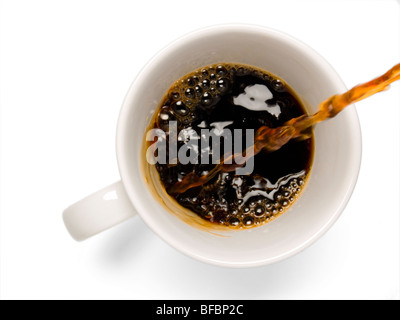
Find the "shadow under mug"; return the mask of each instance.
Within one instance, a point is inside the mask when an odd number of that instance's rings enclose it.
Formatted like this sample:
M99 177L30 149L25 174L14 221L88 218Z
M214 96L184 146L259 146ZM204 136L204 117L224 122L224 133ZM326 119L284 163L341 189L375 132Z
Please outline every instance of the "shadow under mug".
M323 235L338 218L344 209L356 184L361 160L361 135L358 117L354 106L349 106L334 118L317 124L314 129L315 142L314 159L309 179L301 195L287 212L270 222L258 227L237 231L230 231L221 236L192 227L169 212L154 196L147 186L148 181L140 167L143 138L150 120L164 94L173 82L193 70L208 65L223 62L234 62L252 65L268 71L285 80L306 104L309 114L317 111L319 103L336 93L341 93L347 90L342 80L326 60L304 43L284 33L264 27L251 25L230 24L209 27L190 33L176 40L157 54L146 64L130 87L123 103L118 122L116 143L117 157L121 180L81 200L67 208L63 214L64 223L73 238L79 241L85 239L139 214L150 229L173 247L185 254L200 261L221 266L236 267L249 267L263 265L283 260L305 249Z

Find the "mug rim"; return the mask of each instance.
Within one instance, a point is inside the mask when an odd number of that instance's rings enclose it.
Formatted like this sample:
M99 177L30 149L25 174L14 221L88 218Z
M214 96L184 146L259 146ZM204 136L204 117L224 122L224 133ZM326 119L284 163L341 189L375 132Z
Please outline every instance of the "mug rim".
M123 102L117 124L116 148L118 167L123 185L130 200L147 226L171 246L189 256L203 262L210 263L215 265L233 267L253 267L272 263L280 261L292 256L308 247L328 231L340 216L350 199L355 187L358 177L361 164L361 129L357 112L353 105L348 107L348 117L351 119L353 127L352 129L353 137L359 147L355 152L354 163L351 165L355 168L354 173L346 191L346 196L337 208L335 212L331 214L331 218L325 226L317 233L308 239L308 241L288 252L273 259L264 260L250 261L243 263L234 263L227 261L221 261L211 260L206 257L197 255L192 252L183 246L166 232L158 225L146 218L146 208L135 191L139 187L128 178L128 164L126 160L124 134L127 128L128 124L127 114L131 107L130 101L134 95L135 89L135 84L140 81L152 64L173 49L178 45L197 37L203 37L210 33L214 34L218 32L228 31L233 32L236 30L252 32L260 32L269 36L277 37L294 45L302 48L315 58L320 67L325 69L331 76L337 86L347 91L343 81L338 74L326 60L310 46L284 32L268 27L250 24L236 24L221 24L204 27L188 33L180 37L173 41L158 52L145 64L132 83Z

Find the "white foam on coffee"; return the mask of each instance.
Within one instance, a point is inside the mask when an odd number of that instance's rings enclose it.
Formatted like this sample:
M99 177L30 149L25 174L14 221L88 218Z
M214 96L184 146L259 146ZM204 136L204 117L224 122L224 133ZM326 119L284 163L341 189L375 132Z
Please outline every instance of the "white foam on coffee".
M230 125L234 122L232 121L221 121L219 122L214 122L209 125L212 127L213 127L214 133L215 134L219 136L220 134L221 136L225 127Z
M266 101L273 98L273 95L269 89L265 85L259 84L250 85L245 88L244 92L233 99L234 104L242 106L249 110L258 111L267 111L271 114L278 118L281 112L281 109L279 105L269 105Z

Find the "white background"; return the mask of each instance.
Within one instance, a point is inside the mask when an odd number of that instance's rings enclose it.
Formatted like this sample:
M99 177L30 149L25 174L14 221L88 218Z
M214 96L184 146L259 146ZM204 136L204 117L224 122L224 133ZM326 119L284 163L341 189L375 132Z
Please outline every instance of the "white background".
M399 299L400 213L399 207L400 83L394 83L391 88L357 104L363 138L363 157L358 183L349 204L335 225L316 243L296 256L277 264L249 269L230 269L203 264L183 255L163 242L137 217L84 242L75 242L64 228L61 215L64 208L85 196L120 179L115 154L115 133L119 110L128 87L143 65L157 52L176 38L193 30L213 24L235 22L263 25L286 32L308 44L326 58L339 73L348 87L370 80L400 62L400 4L395 0L299 1L274 0L188 1L136 1L106 0L32 1L10 0L1 2L1 186L1 277L1 299Z

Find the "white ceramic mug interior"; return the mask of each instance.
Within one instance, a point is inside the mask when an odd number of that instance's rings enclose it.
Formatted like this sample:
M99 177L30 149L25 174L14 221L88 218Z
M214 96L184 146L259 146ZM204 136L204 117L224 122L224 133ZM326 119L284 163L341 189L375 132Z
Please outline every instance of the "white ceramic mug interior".
M316 112L319 103L334 94L346 91L346 87L335 71L319 54L303 43L283 33L263 27L248 25L221 25L203 29L189 34L177 40L161 51L144 67L131 86L122 107L117 130L117 158L123 185L130 200L146 224L158 235L173 247L189 256L204 262L223 266L238 267L257 266L279 261L295 254L306 248L327 231L338 218L349 200L357 179L361 157L361 133L357 114L354 106L347 107L344 111L334 118L316 125L315 130L315 146L314 161L308 182L300 197L287 212L265 225L247 230L230 232L228 237L223 237L199 230L188 225L166 210L153 196L145 186L144 179L140 166L142 140L147 126L164 93L175 80L199 67L220 62L235 62L253 65L269 71L285 80L294 90L311 108L309 112Z

